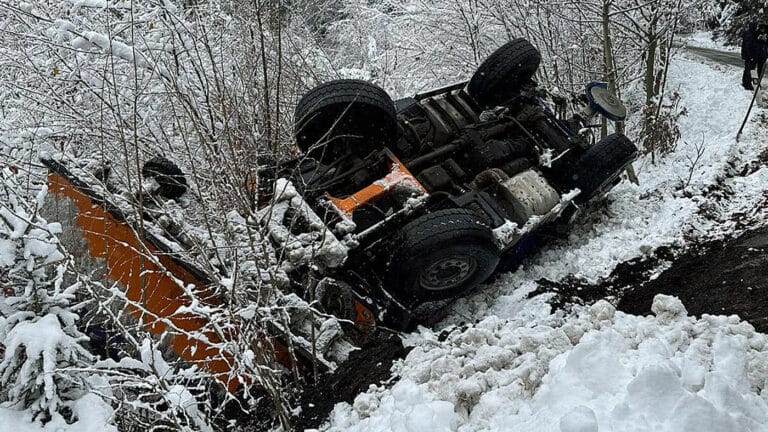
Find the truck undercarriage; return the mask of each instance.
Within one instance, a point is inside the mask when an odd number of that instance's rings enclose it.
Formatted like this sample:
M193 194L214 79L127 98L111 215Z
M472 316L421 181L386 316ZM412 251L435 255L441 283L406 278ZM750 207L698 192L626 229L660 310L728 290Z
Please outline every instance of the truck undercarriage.
M252 252L254 267L251 277L223 294L219 288L229 275L209 262L190 258L184 246L194 243L181 222L163 209L183 195L189 186L178 166L161 157L146 163L141 175L154 180L154 188L118 192L134 204L116 203L106 167L68 162L58 155L43 159L50 172L49 188L59 199L73 204L75 228L83 232L91 256L106 263L107 278L122 285L132 305L131 313L157 336L167 331L166 319L176 328L207 335L205 343L181 333L174 336L171 347L182 360L209 369L232 392L243 384L234 379L228 355L211 348L224 339L237 337L236 332L211 332L206 321L180 312L201 298L212 308L227 304L222 296L259 290L265 284L276 288L267 298L293 311L292 322L264 319L268 324L263 335L277 361L292 369L300 362L312 369L329 370L345 358L345 353L371 338L377 328L404 330L434 318L434 311L483 283L504 262L523 254L526 241L546 226L567 225L589 201L605 195L636 156L636 148L624 135L611 134L596 142L591 137L591 121L598 113L612 121L622 121L627 111L602 83L587 86L584 108L567 119L558 117L533 79L541 59L537 50L522 38L505 44L485 61L471 80L393 102L380 87L363 81L340 80L322 84L306 94L296 109L296 142L304 155L291 160L272 159L259 167L258 207L232 216L246 243L268 245Z

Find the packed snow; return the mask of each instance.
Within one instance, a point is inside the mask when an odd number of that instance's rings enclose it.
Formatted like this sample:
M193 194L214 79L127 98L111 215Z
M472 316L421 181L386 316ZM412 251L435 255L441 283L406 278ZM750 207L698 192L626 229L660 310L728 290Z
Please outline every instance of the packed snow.
M737 230L729 214L746 213L753 224L765 221L766 215L755 211L768 183L768 169L763 167L744 177L733 173L765 150L764 133L752 120L740 144L734 139L752 95L740 89L740 71L730 66L706 65L688 58L678 58L670 71L670 86L679 93L688 112L680 121L682 137L676 151L653 164L647 156L636 162L640 186L625 181L611 192L606 207L586 210L593 212L566 239L534 255L516 272L504 275L473 296L457 302L452 315L442 324L452 326L446 339L439 338L440 330L424 329L406 338L415 349L392 369L400 379L393 387L373 386L351 404L338 404L324 429L332 431L464 431L487 430L594 432L603 430L706 431L768 431L768 338L735 316L688 316L683 304L675 298L657 295L653 307L655 316L639 317L618 312L605 300L588 307L575 306L572 313L552 312L545 295L528 298L541 278L557 281L570 274L594 281L609 274L619 263L647 254L664 245L683 245L686 237L719 237ZM717 184L734 191L727 203L708 203L707 190ZM713 205L719 217L703 217L701 208Z
M673 297L658 295L653 303L654 317L639 317L618 312L607 302L601 301L569 318L552 315L535 323L520 318L507 320L491 316L468 328L455 328L444 342L437 342L437 334L425 329L411 340L416 346L407 359L395 369L402 379L390 389L375 387L357 398L352 406L339 404L332 415L331 431L524 431L595 432L599 430L642 430L669 431L700 430L729 432L765 430L768 426L768 338L735 317L704 316L700 319L689 317L680 301Z
M61 417L56 417L44 425L32 421L31 416L28 412L11 409L0 406L0 431L5 432L92 432L118 432L117 428L113 423L113 411L109 404L96 394L88 393L73 403L71 409L78 420L73 423L69 424Z

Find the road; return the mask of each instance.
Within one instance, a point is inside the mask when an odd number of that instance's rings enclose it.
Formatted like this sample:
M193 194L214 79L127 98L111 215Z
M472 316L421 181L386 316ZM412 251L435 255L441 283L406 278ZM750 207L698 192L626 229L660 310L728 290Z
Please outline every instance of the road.
M698 57L714 61L718 63L739 67L743 67L744 63L739 53L735 52L731 52L708 48L692 46L685 46L683 47L684 52L691 54Z

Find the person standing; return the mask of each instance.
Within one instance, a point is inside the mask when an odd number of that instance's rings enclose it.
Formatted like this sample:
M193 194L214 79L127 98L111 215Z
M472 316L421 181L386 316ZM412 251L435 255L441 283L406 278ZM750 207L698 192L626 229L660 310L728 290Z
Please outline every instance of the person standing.
M761 76L764 64L768 58L768 25L764 24L758 26L756 22L751 22L748 27L742 34L741 56L745 63L745 69L742 78L742 86L747 90L754 90L751 71L757 68L758 76Z

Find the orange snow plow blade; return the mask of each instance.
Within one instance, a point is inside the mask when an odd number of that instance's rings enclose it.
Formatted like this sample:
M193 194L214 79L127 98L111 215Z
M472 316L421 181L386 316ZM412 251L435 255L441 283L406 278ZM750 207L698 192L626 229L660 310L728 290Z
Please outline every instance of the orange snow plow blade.
M192 306L192 300L186 290L195 291L197 299L209 306L219 306L221 302L211 289L212 283L202 271L173 257L163 246L161 242L148 233L141 235L128 224L121 211L93 192L84 184L70 174L64 166L55 161L44 161L50 170L48 181L49 191L59 200L67 200L73 204L77 213L73 222L85 239L88 251L93 258L104 261L107 271L107 278L122 285L128 302L127 311L142 322L147 330L156 335L165 335L170 323L173 328L173 337L170 346L180 358L188 363L209 371L232 393L240 386L240 382L232 372L232 357L215 346L222 344L222 338L208 328L209 320L188 312L177 312L181 308ZM275 360L289 367L293 365L292 358L286 345L271 339ZM234 339L237 335L226 335L227 339Z

